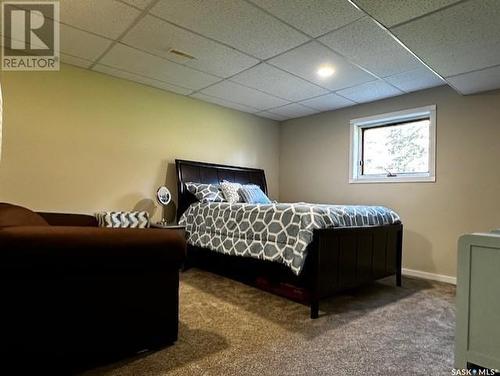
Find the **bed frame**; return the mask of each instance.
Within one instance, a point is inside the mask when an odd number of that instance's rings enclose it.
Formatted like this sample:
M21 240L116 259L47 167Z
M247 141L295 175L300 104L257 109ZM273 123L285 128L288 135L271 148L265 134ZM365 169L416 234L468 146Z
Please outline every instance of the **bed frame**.
M378 226L337 228L315 230L312 243L308 246L305 264L301 274L297 276L283 264L268 261L236 256L230 256L198 247L188 246L187 265L200 267L247 282L262 288L311 305L311 319L319 317L319 303L321 299L331 296L339 292L349 290L385 277L395 275L397 287L401 285L402 251L402 240L403 228L402 224ZM176 160L178 199L177 217L179 218L189 206L196 201L193 195L186 190L185 182L218 183L224 180L244 184L257 184L267 195L267 187L264 170L258 169L182 160Z

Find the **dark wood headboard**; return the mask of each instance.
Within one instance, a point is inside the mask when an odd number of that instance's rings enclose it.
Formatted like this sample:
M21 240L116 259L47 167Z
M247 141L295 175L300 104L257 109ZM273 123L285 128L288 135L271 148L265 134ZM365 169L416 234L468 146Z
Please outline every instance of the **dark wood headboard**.
M178 192L177 219L179 220L181 216L190 205L196 201L195 197L191 193L186 190L185 182L210 183L219 183L223 181L235 182L243 184L257 184L267 195L267 185L264 170L252 168L225 165L202 162L182 160L176 159L177 184Z

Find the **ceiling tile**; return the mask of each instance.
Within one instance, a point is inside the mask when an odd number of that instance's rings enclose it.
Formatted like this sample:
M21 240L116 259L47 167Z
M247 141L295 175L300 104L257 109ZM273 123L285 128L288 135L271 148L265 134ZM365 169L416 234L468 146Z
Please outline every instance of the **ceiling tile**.
M463 94L471 94L500 88L500 66L497 66L478 71L447 78L447 81Z
M111 40L62 24L60 24L60 52L74 57L92 61L96 60L111 44ZM37 46L37 41L33 44Z
M137 7L141 9L145 9L153 0L121 0L126 3Z
M360 103L373 101L402 94L403 92L393 87L381 80L377 81L371 82L360 85L340 91L337 93L353 101Z
M138 48L166 58L170 60L190 66L203 71L223 77L229 77L258 63L258 60L235 50L170 24L155 17L151 16L146 16L136 25L131 29L123 39L124 43L134 46ZM173 48L195 57L194 61L180 57L167 51Z
M287 118L294 118L306 116L311 115L319 111L296 103L291 104L280 107L271 109L266 111L272 114L283 116Z
M254 6L241 0L222 0L206 2L195 0L171 0L160 2L152 8L151 12L167 20L217 40L262 59L268 58L305 42L308 38L301 33L283 23Z
M378 25L369 17L365 17L352 23L341 29L330 33L319 39L323 43L330 47L352 61L358 64L381 77L392 75L417 68L423 65L417 59L400 44L385 30Z
M342 97L336 94L332 93L330 94L321 96L314 98L309 99L301 102L300 103L312 108L322 111L334 110L337 109L349 106L356 104L356 103Z
M288 117L272 113L268 111L263 111L255 114L258 116L263 117L278 121L283 121L288 119Z
M60 27L60 47L62 52L78 57L94 61L111 45L112 41L108 39L101 37L61 24Z
M200 93L196 93L192 95L191 96L191 97L222 106L234 109L245 112L254 113L260 110L241 104L224 100L223 99L207 95Z
M114 0L65 0L60 2L60 22L114 39L121 35L132 23L139 15L140 11L127 5Z
M225 100L243 104L260 110L264 110L275 107L287 104L288 102L284 100L267 94L229 81L223 81L200 91L204 94L220 98Z
M268 93L279 97L293 101L298 101L303 99L328 93L328 91L279 69L264 63L262 63L257 66L239 74L231 78L231 80L239 83Z
M314 37L317 37L330 31L341 27L363 16L364 14L346 0L249 0L253 3L293 26Z
M294 49L270 60L269 63L301 77L309 81L331 90L336 90L362 83L370 81L375 79L372 75L353 65L348 62L342 57L315 41L311 42ZM316 72L320 66L326 64L334 66L335 72L331 77L324 79L320 78Z
M93 62L88 60L73 56L67 55L63 53L61 53L60 58L62 63L63 63L88 69L93 63Z
M196 90L203 88L218 81L217 77L204 73L195 70L137 50L121 44L116 44L99 62L103 64L133 73L170 83L176 85Z
M440 78L427 68L419 68L413 70L388 77L385 78L385 82L386 81L403 91L409 92L426 89L432 87L443 85L446 83Z
M395 25L421 16L462 0L426 0L422 1L410 0L353 0L358 6L387 27L391 27Z
M484 68L490 66L497 65L500 61L500 0L481 0L465 2L392 29L396 36L404 43L418 56L441 75L446 77Z
M134 74L117 69L115 69L102 65L98 64L92 69L105 74L124 79L140 83L167 91L169 91L184 95L186 95L192 92L192 90L153 79Z

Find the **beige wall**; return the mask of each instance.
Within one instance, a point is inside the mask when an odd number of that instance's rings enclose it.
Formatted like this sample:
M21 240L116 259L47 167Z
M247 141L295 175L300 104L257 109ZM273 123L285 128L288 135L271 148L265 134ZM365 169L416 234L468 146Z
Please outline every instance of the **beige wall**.
M401 214L405 225L404 264L406 268L453 276L456 270L456 241L460 233L489 230L500 226L500 173L497 166L500 159L500 91L464 97L445 87L438 88L377 102L285 122L280 128L275 122L130 82L64 65L61 72L3 72L0 77L4 102L3 147L0 165L0 201L13 202L39 210L91 213L100 210L129 210L152 198L157 187L165 182L175 192L174 157L258 167L266 169L271 196L286 201L302 201L348 204L382 204L393 208ZM437 104L437 183L348 184L349 119L422 106Z
M380 204L388 206L399 212L405 225L404 244L404 268L452 276L456 275L456 243L460 234L475 231L486 231L500 227L500 171L498 166L500 159L500 91L470 96L460 96L445 86L385 100L285 122L281 129L280 174L280 201L302 201L344 204ZM348 184L349 132L349 119L423 106L437 104L437 182L433 183Z
M4 72L0 78L3 90L4 108L2 159L0 163L0 201L16 203L40 210L91 213L100 210L131 210L142 200L152 198L158 186L165 183L175 192L175 168L172 164L175 158L180 158L265 168L271 195L278 198L279 138L279 126L276 122L101 74L63 65L61 72Z

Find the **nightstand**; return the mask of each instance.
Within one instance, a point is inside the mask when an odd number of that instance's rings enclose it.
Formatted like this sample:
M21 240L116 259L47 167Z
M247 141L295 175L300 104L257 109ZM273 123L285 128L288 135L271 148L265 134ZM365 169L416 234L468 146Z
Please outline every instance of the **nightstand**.
M156 223L151 223L150 226L151 228L164 229L179 229L184 230L185 228L185 226L183 225L179 225L175 223L168 224Z

